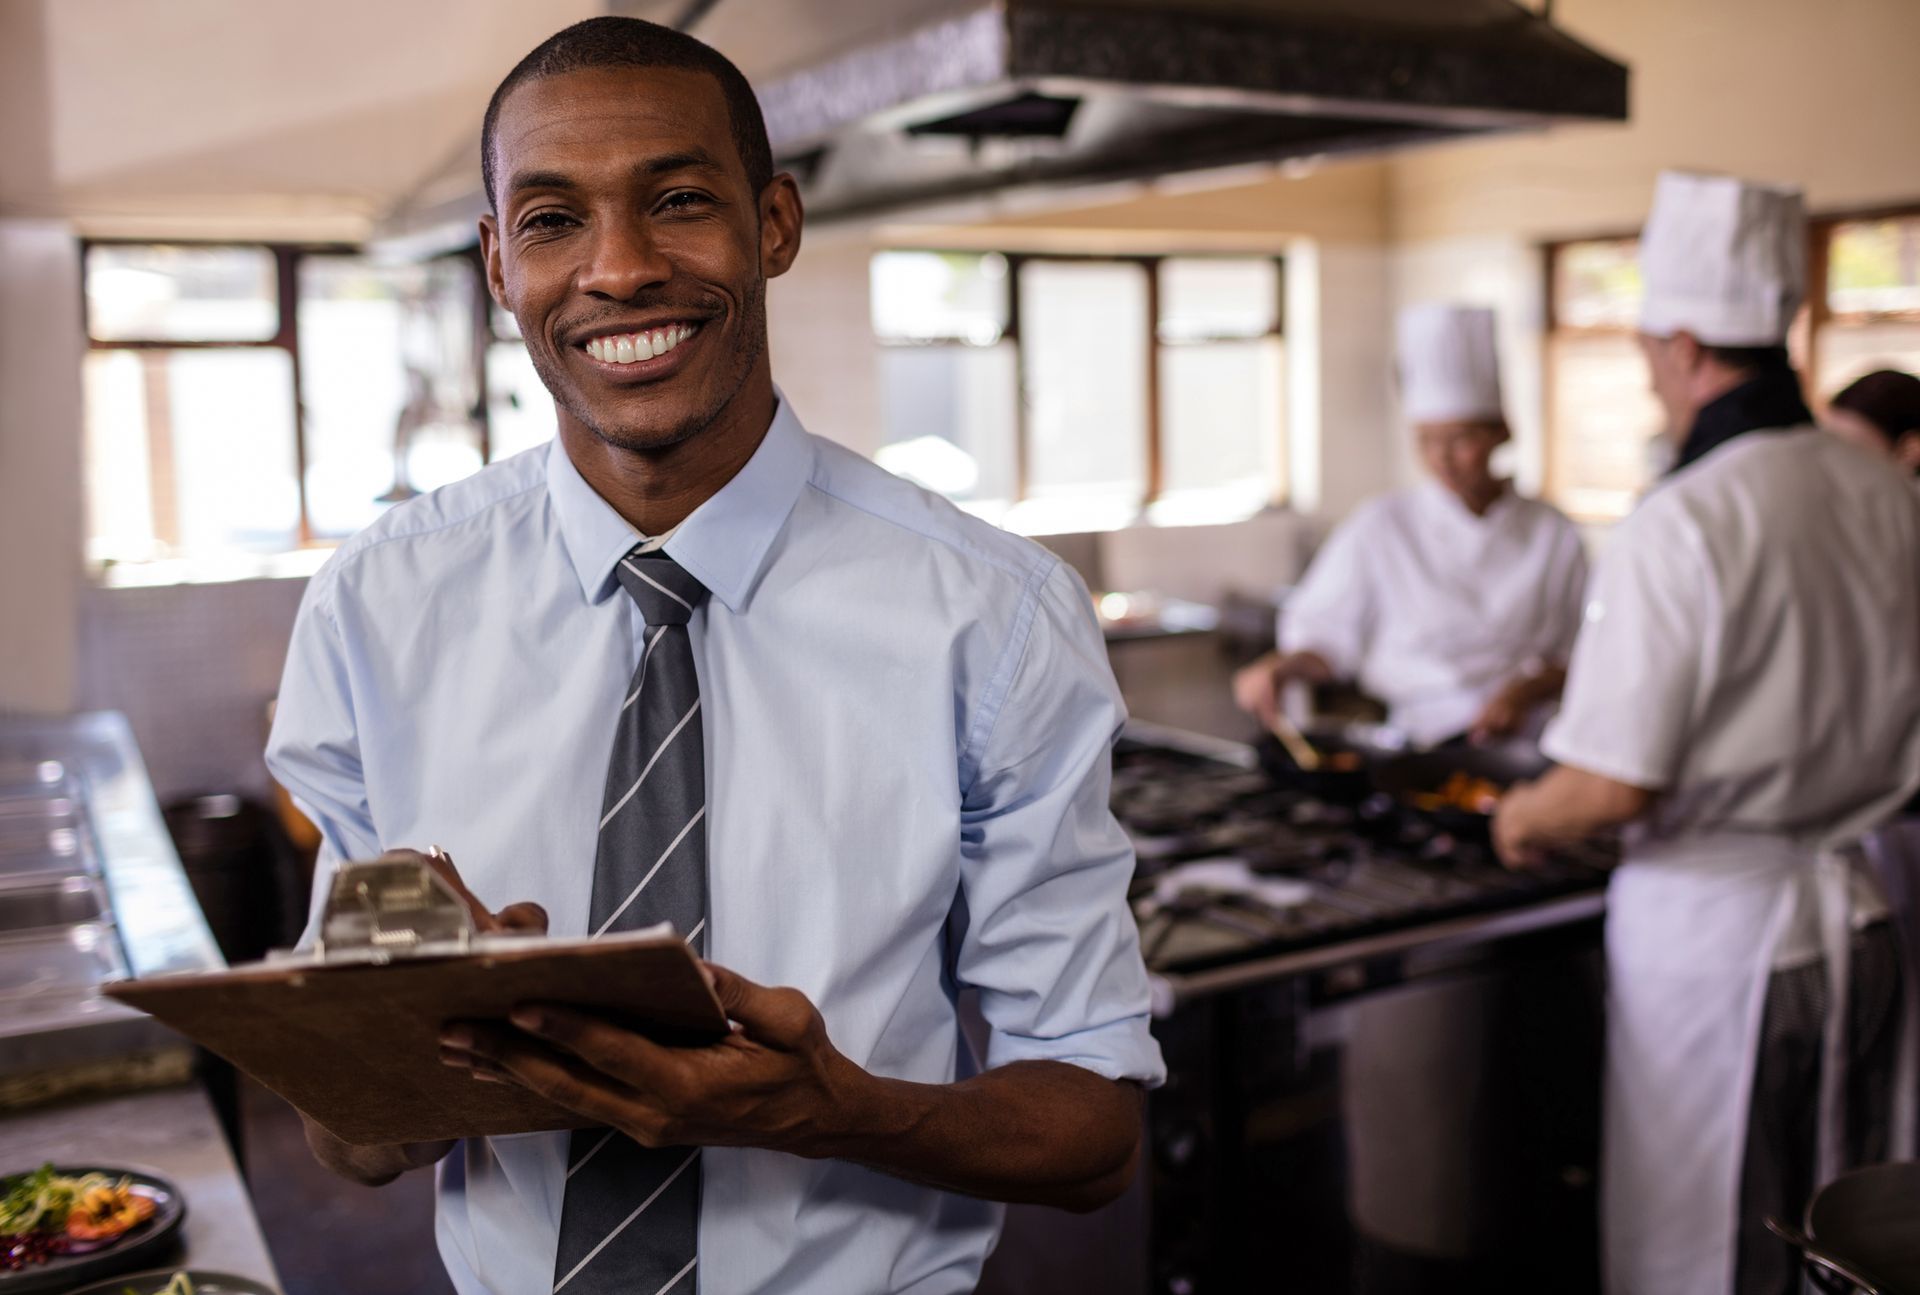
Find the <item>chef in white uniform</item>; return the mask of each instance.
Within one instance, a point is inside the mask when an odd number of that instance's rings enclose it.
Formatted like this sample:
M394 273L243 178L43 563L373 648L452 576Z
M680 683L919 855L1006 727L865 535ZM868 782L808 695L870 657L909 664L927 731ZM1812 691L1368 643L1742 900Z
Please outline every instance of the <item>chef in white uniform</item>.
M1920 505L1906 484L1867 456L1811 428L1783 342L1804 290L1804 217L1799 194L1724 178L1663 174L1642 243L1642 346L1679 450L1678 465L1610 539L1596 571L1561 710L1542 741L1560 768L1507 796L1495 820L1496 845L1511 864L1611 825L1626 825L1624 859L1608 887L1609 1014L1602 1222L1607 1290L1622 1295L1711 1295L1800 1289L1792 1254L1763 1230L1766 1213L1797 1223L1813 1188L1849 1163L1911 1153L1911 1118L1890 1097L1910 1003L1878 890L1850 844L1894 811L1920 783Z
M1487 739L1517 732L1558 692L1578 623L1587 568L1579 536L1570 522L1550 506L1521 496L1491 470L1491 456L1509 437L1502 406L1491 309L1429 303L1405 309L1397 324L1402 405L1430 481L1366 503L1332 533L1281 612L1278 650L1241 670L1234 681L1240 706L1271 726L1287 681L1354 683L1390 706L1389 722L1418 744L1434 744L1469 733Z

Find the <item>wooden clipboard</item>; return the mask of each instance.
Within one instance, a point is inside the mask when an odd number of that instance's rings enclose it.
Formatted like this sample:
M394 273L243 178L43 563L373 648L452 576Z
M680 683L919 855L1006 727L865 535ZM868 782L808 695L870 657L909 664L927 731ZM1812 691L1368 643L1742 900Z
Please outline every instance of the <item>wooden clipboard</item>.
M724 1011L692 953L678 935L638 932L590 941L531 939L492 944L463 955L401 957L386 963L266 962L219 973L164 976L109 985L107 995L146 1012L228 1061L349 1144L371 1145L570 1129L593 1123L514 1086L480 1082L438 1060L438 1036L448 1020L504 1020L513 1006L533 1000L596 1010L668 1042L695 1044L717 1040L729 1030Z

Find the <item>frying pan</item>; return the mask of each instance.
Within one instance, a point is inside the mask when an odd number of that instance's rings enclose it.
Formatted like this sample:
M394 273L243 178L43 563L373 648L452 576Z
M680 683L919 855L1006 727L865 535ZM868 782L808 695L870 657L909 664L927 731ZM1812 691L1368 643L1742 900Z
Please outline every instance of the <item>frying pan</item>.
M1302 770L1278 740L1266 736L1255 745L1263 768L1275 782L1334 803L1356 805L1381 792L1406 803L1413 795L1435 792L1457 773L1485 779L1503 788L1537 777L1551 765L1530 743L1514 742L1475 746L1459 741L1420 751L1393 751L1367 745L1343 736L1315 735L1312 742L1324 755L1348 751L1361 757L1361 767L1351 770ZM1465 808L1420 809L1444 831L1483 837L1489 830L1489 816Z

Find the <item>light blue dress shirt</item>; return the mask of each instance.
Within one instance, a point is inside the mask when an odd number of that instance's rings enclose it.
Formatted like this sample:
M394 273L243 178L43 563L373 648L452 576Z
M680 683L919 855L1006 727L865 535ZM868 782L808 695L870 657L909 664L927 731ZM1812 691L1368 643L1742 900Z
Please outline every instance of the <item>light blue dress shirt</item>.
M1124 898L1133 854L1108 808L1111 742L1124 715L1087 594L1074 572L1037 545L996 530L801 427L785 400L751 461L673 533L665 549L712 592L690 624L703 700L710 853L709 957L761 983L799 987L820 1007L835 1046L880 1076L945 1083L979 1068L960 1033L956 997L973 989L991 1035L984 1066L1044 1058L1154 1085L1163 1077L1135 926ZM478 898L494 908L529 899L546 907L555 936L585 935L608 751L645 625L611 573L639 536L582 478L556 440L394 510L345 545L311 583L294 633L267 762L323 833L318 897L335 862L399 846L445 846ZM999 1207L899 1181L846 1162L714 1147L704 1155L698 1286L709 1295L971 1291L1000 1222ZM536 1134L464 1142L440 1167L436 1234L454 1284L464 1294L547 1295L552 1285L568 1135Z

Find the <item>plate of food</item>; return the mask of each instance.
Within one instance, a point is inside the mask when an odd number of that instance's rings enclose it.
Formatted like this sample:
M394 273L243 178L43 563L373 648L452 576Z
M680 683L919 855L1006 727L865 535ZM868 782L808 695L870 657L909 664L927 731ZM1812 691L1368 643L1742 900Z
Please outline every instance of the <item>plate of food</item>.
M157 1175L133 1169L92 1166L48 1165L0 1178L0 1295L73 1289L77 1285L156 1262L173 1243L185 1217L185 1202L177 1189Z
M188 1270L162 1270L109 1279L74 1291L69 1295L279 1295L272 1288L250 1279L211 1271L192 1269Z

